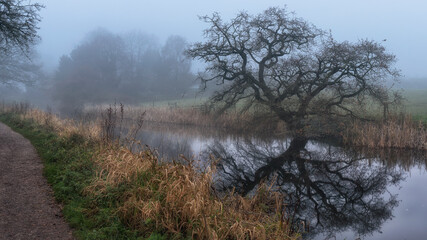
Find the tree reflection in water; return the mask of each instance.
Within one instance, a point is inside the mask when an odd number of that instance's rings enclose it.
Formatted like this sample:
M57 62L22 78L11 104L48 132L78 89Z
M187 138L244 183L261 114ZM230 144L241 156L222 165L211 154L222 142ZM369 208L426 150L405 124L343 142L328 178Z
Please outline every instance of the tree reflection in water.
M206 151L221 159L217 167L216 188L225 191L233 189L244 195L250 194L262 180L275 181L275 187L285 194L289 210L293 212L295 222L305 221L311 226L308 234L312 237L318 233L331 234L351 230L358 234L363 235L379 231L382 224L388 219L392 218L392 211L398 204L395 194L389 193L386 189L391 185L397 185L403 178L403 172L395 168L388 168L378 162L370 160L358 153L344 150L341 148L316 146L304 139L295 139L287 143L270 142L268 143L254 142L247 140L226 145L216 142Z

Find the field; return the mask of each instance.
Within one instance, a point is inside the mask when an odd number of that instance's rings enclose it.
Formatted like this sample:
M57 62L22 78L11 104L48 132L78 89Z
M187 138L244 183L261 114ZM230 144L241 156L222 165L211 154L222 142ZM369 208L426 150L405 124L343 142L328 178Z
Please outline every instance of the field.
M427 125L427 88L423 87L419 89L413 88L404 89L403 94L404 99L403 107L403 111L408 114L412 115L413 119L417 121L420 120ZM140 105L146 107L190 107L197 106L202 104L208 100L205 96L201 98L190 98L171 100L165 101L145 102Z
M200 105L204 103L209 99L205 97L198 98L200 97L193 97L191 98L185 98L170 100L157 101L147 102L143 102L140 106L147 107L189 107L196 106Z
M405 104L405 109L407 113L411 114L413 116L414 120L421 120L423 123L427 123L427 88L425 89L411 89L405 90L403 94L406 100L404 106Z

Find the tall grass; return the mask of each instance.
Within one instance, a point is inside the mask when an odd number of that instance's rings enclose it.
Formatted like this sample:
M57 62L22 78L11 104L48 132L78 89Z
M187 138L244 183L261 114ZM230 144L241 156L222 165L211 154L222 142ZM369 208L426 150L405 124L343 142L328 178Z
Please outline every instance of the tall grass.
M264 110L240 112L236 110L228 111L220 115L208 111L201 107L171 107L162 106L158 107L128 107L125 118L130 119L136 119L141 113L145 113L144 120L148 122L197 126L220 129L227 130L228 132L239 133L245 132L252 134L265 134L274 132L279 135L285 135L286 131L285 124L281 121L272 113Z
M0 112L1 113L10 113L15 114L22 120L30 120L34 122L39 125L43 126L50 129L57 134L62 137L68 137L75 134L81 135L90 140L99 141L102 133L102 128L99 122L99 119L95 119L91 121L79 121L77 120L60 118L58 115L54 114L50 111L46 112L39 109L30 107L30 103L13 103L15 104L4 105Z
M154 154L148 149L141 151L137 154L133 154L129 149L124 147L111 146L103 148L97 158L96 162L101 168L96 179L86 191L96 198L101 198L109 195L113 192L120 192L120 204L117 212L124 223L131 228L145 232L151 229L166 233L172 238L190 237L194 239L293 239L298 238L291 227L285 214L285 207L283 198L279 193L272 191L271 187L263 183L253 197L242 197L232 193L221 196L216 195L212 187L212 177L216 167L212 165L202 171L196 169L190 160L188 164L172 163L159 164Z
M275 133L282 136L286 134L286 128L284 123L275 115L264 108L256 107L247 111L243 112L236 109L229 110L222 114L217 114L203 105L192 106L162 105L153 107L145 105L143 106L125 106L124 121L133 121L138 118L142 114L144 114L144 121L152 123L172 124L213 128L223 130L234 133L267 134ZM101 105L93 105L91 106L86 106L84 111L89 114L94 115L100 115L103 110L107 106Z
M402 117L393 117L385 122L369 122L355 121L347 127L345 132L343 132L343 140L345 144L355 146L363 146L371 148L387 148L410 149L422 150L427 151L427 128L420 122L414 122L410 116L404 116Z

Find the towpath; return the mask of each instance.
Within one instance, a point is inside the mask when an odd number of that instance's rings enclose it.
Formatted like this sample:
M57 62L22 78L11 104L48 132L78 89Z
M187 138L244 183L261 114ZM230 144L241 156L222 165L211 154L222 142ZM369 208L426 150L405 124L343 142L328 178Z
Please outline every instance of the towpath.
M0 239L26 239L59 239L73 239L71 229L63 219L60 208L56 203L53 197L52 191L46 180L42 175L43 165L34 148L28 140L2 123L0 123Z

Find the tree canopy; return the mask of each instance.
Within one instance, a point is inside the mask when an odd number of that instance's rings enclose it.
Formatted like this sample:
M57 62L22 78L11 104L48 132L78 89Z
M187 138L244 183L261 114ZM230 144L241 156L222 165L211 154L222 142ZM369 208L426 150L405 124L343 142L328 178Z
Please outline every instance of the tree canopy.
M15 0L0 0L0 83L10 84L15 83L33 83L40 75L40 65L32 63L31 59L35 54L33 46L39 38L37 34L38 26L37 26L41 19L39 15L39 11L43 6L37 3L31 3L31 1Z
M211 99L215 103L222 103L222 111L243 100L248 104L259 103L266 106L282 120L286 122L289 129L298 135L304 135L304 130L307 126L307 119L317 116L338 117L363 117L363 108L374 101L387 104L392 97L384 82L395 78L400 74L393 66L396 57L388 52L381 44L371 40L361 40L355 43L337 41L332 36L281 8L273 7L257 15L251 15L243 11L228 22L224 21L218 13L200 18L210 26L204 31L205 41L195 43L187 50L187 54L208 64L206 73L198 75L203 83L213 82L224 87L215 93ZM357 108L348 106L357 102Z
M39 15L39 12L43 6L40 4L22 0L0 0L0 49L1 53L5 53L11 48L17 47L24 51L29 51L32 45L35 44L38 38L37 32L38 28L37 26L41 19Z

